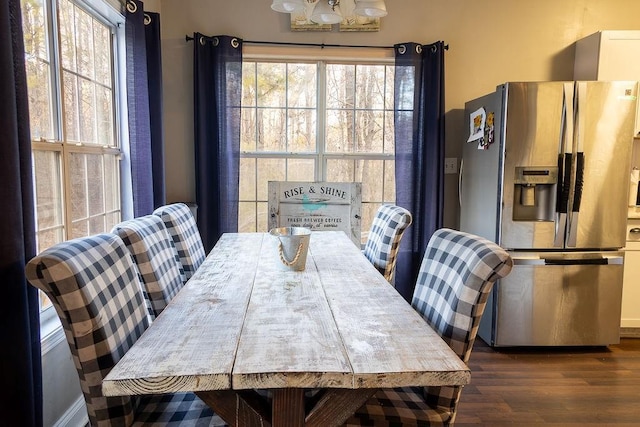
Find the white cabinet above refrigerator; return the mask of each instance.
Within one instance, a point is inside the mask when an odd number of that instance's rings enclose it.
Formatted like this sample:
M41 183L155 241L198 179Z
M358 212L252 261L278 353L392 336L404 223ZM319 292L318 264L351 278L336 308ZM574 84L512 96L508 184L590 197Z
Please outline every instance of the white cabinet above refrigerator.
M598 80L602 81L623 80L633 80L640 81L640 30L629 30L621 31L608 30L595 33L577 41L576 46L574 68L574 80ZM637 112L635 124L635 135L640 135L640 107Z

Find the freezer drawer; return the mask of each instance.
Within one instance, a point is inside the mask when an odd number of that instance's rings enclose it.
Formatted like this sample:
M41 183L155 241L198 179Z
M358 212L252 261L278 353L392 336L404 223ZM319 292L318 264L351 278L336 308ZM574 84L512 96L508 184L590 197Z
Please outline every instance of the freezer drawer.
M487 306L480 332L480 337L492 346L582 346L605 345L619 343L619 338L623 272L623 252L616 252L599 258L582 260L583 264L573 265L571 260L561 259L523 258L514 257L515 265L510 275L495 286Z

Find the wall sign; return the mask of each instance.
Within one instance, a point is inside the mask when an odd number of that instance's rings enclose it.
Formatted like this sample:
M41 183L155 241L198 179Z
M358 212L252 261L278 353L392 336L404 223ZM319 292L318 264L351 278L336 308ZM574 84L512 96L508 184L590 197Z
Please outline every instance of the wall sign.
M313 231L321 230L338 231L344 231L359 248L361 244L361 182L292 182L270 181L268 185L269 199L268 228L292 226L309 228Z

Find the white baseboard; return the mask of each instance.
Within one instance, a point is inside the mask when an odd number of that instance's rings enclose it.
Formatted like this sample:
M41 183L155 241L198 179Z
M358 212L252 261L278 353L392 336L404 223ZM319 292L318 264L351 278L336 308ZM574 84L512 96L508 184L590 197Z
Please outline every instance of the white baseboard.
M86 427L89 423L89 419L87 414L85 402L82 396L72 404L62 416L56 422L53 427Z

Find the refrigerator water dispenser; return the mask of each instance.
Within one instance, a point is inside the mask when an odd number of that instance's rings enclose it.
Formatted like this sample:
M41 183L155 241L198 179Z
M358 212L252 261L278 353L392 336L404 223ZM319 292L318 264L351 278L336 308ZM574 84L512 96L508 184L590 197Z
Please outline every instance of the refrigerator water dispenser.
M557 187L558 167L515 167L513 210L513 221L555 221L555 206Z

